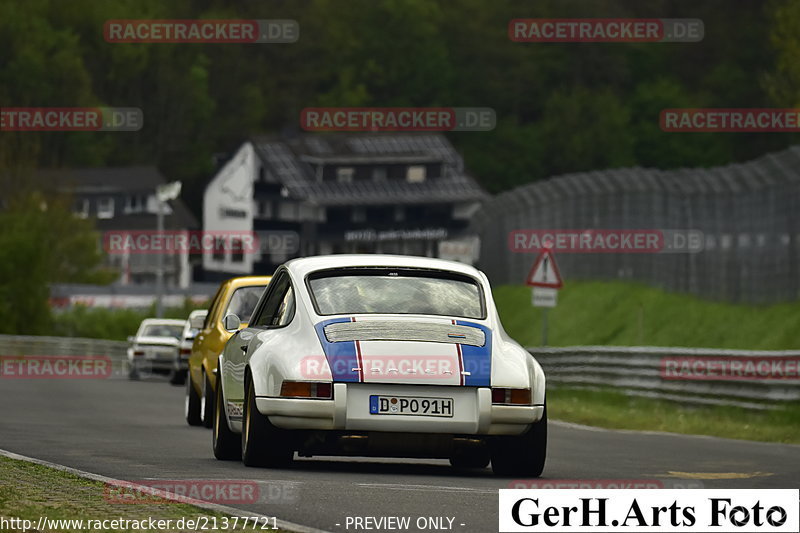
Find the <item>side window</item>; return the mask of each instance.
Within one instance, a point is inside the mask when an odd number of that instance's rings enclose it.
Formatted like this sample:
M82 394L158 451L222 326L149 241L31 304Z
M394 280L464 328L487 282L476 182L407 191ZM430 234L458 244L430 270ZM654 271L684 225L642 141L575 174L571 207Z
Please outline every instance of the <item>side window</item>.
M294 316L295 308L295 300L293 288L290 284L286 292L273 322L277 326L284 326L288 324Z
M287 296L290 292L293 293L288 275L283 272L269 284L266 300L258 312L258 316L254 320L252 326L263 327L267 327L279 325L279 321L284 315L288 322L292 318L289 316L285 316L288 309L287 302ZM293 296L292 299L292 316L293 314Z

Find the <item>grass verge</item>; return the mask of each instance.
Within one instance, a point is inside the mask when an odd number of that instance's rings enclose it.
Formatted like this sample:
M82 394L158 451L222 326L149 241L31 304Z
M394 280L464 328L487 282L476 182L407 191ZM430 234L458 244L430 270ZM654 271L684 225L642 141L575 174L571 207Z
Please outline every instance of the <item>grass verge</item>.
M660 431L684 434L706 435L736 439L781 443L800 444L800 406L791 405L784 408L761 412L729 407L687 406L660 400L632 397L614 391L578 389L560 386L548 390L548 416L560 420L581 424L616 429Z
M575 282L567 282L559 294L557 307L548 312L549 333L548 344L554 346L597 345L622 345L681 346L715 348L779 350L800 348L800 302L763 306L731 304L706 301L690 295L670 293L640 284L619 282ZM523 286L500 286L493 291L503 325L511 336L526 347L541 344L541 309L531 307L531 289Z
M134 504L126 503L115 503L112 498L107 498L106 485L100 482L83 478L70 473L24 461L0 457L0 531L23 532L23 528L11 522L12 518L30 520L33 524L31 531L36 531L41 516L51 521L41 528L43 532L79 532L100 530L88 520L146 520L151 517L157 520L172 520L171 527L166 529L157 529L131 527L125 528L103 527L102 531L112 532L133 531L161 531L165 532L200 531L200 525L191 528L177 522L181 519L206 520L210 531L216 517L217 530L230 531L262 531L264 524L263 520L255 527L243 528L241 520L236 528L230 527L223 529L222 524L227 515L210 511L188 504L167 502ZM72 521L82 520L84 524L53 523L60 520ZM228 516L228 524L232 525L232 519ZM254 525L251 517L249 526Z

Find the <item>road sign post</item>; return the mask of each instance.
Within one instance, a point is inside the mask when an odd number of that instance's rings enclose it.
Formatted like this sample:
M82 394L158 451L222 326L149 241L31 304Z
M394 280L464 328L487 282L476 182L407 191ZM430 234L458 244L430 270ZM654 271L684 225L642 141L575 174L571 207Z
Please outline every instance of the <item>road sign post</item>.
M532 286L532 306L542 308L542 345L547 346L548 328L548 309L557 306L558 290L564 285L554 257L551 251L545 250L536 260L526 279L526 285Z

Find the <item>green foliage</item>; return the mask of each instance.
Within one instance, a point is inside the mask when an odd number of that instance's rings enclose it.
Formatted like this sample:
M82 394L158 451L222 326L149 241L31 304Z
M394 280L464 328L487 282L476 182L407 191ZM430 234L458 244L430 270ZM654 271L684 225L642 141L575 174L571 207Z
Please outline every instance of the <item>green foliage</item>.
M78 337L117 340L126 340L128 336L134 335L143 319L155 316L155 305L146 310L138 309L117 309L91 308L79 305L66 310L60 311L54 314L52 324L51 335L55 336ZM207 308L207 301L200 305L192 303L190 299L186 299L181 307L164 309L164 318L186 319L192 310Z
M70 210L69 198L37 192L24 191L7 199L6 209L0 211L0 333L21 334L39 334L47 332L49 324L49 283L110 283L114 274L97 269L102 258L97 245L99 237L89 221L76 218Z
M555 346L594 345L641 345L773 350L796 349L800 343L796 334L800 329L800 303L791 303L768 306L738 305L705 301L690 295L669 293L638 284L617 282L567 282L560 292L558 306L548 312L549 344ZM509 334L523 345L539 345L541 341L541 309L531 307L529 287L502 286L495 289L494 294L503 324Z
M3 143L22 143L12 151L43 165L159 164L174 179L184 180L187 197L197 199L210 171L211 153L233 149L245 136L299 128L299 111L308 106L487 106L496 109L499 124L494 132L451 135L473 172L488 190L496 192L560 173L629 165L663 168L716 165L749 158L793 143L793 135L725 135L664 133L658 124L660 110L669 107L748 107L795 106L800 99L800 6L793 0L736 3L733 9L726 0L680 5L660 0L545 0L522 4L511 0L444 2L400 0L304 0L270 3L268 18L292 18L301 24L300 40L293 44L115 44L105 42L102 29L107 19L266 18L262 1L236 2L129 0L88 1L30 0L15 3L0 1L0 105L100 105L141 107L146 125L137 133L67 133L15 136L4 134ZM697 17L705 22L705 38L700 43L515 43L506 36L509 19L523 17ZM191 207L199 214L199 201Z

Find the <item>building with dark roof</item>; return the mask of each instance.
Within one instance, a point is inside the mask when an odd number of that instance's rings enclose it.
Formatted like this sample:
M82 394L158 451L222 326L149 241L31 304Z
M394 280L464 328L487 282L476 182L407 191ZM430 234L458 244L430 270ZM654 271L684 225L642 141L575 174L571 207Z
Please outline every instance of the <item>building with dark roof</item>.
M271 272L275 266L292 257L336 253L393 253L438 257L453 249L468 250L458 258L472 262L471 251L478 248L468 230L469 220L487 195L465 169L463 159L442 134L361 133L357 134L306 134L295 137L258 137L245 142L219 170L208 185L204 196L204 230L253 231L259 235L261 247L257 254L220 253L204 256L204 269L207 275L222 277L226 275Z
M168 182L157 168L150 166L119 167L52 170L38 170L36 178L43 183L49 183L73 196L75 215L94 219L96 229L103 234L110 232L153 231L157 230L157 211L156 188ZM126 252L107 255L108 264L121 272L120 284L150 284L155 282L158 257L154 253L140 254ZM192 275L188 253L164 254L165 282L168 287L186 288L191 282ZM165 203L164 229L168 231L185 231L198 228L198 222L181 200L177 199Z

